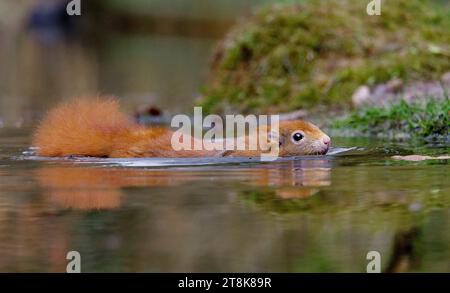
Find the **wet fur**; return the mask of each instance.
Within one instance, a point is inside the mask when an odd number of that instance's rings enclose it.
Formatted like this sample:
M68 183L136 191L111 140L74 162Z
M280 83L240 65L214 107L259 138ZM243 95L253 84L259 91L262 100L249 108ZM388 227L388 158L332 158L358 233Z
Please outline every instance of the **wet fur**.
M33 137L33 145L38 147L38 155L48 157L81 156L122 158L133 157L193 157L216 156L256 156L260 154L261 150L251 151L208 151L188 150L176 151L172 149L171 143L172 131L168 129L160 127L145 128L129 120L127 116L120 109L118 102L113 99L99 99L92 100L80 99L65 103L51 110L40 123ZM313 154L321 154L320 148L316 144L325 134L317 127L307 121L286 121L280 123L280 156L287 156ZM294 130L301 130L306 134L301 146L292 144L289 137Z

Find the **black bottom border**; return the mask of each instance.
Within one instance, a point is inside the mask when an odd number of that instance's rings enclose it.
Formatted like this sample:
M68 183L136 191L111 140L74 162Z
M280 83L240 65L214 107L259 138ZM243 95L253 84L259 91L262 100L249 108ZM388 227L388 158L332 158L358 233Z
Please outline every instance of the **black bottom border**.
M194 289L198 291L208 291L241 289L270 290L288 289L307 290L325 290L354 289L362 292L367 291L398 290L402 292L406 290L428 290L441 287L449 288L450 274L359 274L295 274L291 273L243 274L230 274L206 273L190 274L178 273L172 274L164 273L112 274L101 274L0 274L1 289L57 290L61 292L81 292L81 290L105 290L110 288L114 290L126 290L135 289L141 291L150 291L154 289L174 289L183 290Z

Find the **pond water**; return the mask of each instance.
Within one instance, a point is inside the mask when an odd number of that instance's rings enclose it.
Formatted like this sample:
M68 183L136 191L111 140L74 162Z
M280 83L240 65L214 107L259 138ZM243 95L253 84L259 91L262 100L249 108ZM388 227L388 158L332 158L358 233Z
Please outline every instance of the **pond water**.
M390 156L416 153L436 155L448 152L446 147L416 147L406 144L360 139L334 138L335 146L358 148L328 156L300 158L270 163L238 162L201 166L151 166L147 163L131 165L106 162L79 160L34 160L20 155L29 148L31 129L0 128L0 271L32 272L37 271L64 272L67 264L66 253L75 250L81 253L83 272L206 272L210 271L257 272L365 272L368 252L374 250L380 252L383 271L450 271L450 189L448 161L402 162L392 160Z
M21 155L30 148L32 127L47 110L59 102L76 96L117 95L128 112L144 104L151 104L175 114L192 112L194 102L208 77L208 61L220 35L214 28L193 26L195 34L183 35L184 27L146 34L102 31L94 37L62 36L57 31L23 31L24 23L4 25L18 13L18 8L0 8L0 50L0 272L65 272L67 263L66 254L73 250L80 252L84 272L364 272L367 264L366 254L373 250L380 252L383 271L450 271L450 189L448 160L405 162L391 160L392 155L423 154L431 155L448 154L448 146L420 146L376 140L333 138L333 146L356 149L329 156L291 159L262 164L249 160L206 164L202 161L140 160L123 161L71 160L43 160ZM233 18L244 14L242 6L249 7L262 1L222 1L214 4L186 12L185 3L174 6L163 1L152 1L150 12L160 15L157 26L164 27L163 18L174 19L188 12L188 19L197 17L200 12L210 20L222 19L217 11L224 11ZM121 5L125 1L113 1Z

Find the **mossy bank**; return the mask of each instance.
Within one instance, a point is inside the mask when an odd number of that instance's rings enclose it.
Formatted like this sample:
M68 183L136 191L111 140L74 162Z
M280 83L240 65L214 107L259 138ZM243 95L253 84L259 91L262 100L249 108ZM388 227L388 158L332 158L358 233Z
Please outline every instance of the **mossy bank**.
M302 108L313 108L318 105L349 106L353 92L361 85L372 86L395 78L399 78L406 81L439 79L442 74L450 70L450 12L447 6L441 6L430 1L408 0L383 1L382 16L369 16L366 12L367 1L318 0L320 1L305 0L295 4L268 6L258 11L243 23L238 24L226 37L213 55L211 77L203 92L203 96L200 102L206 112L222 112L237 111L245 113L254 112L273 112L286 111Z
M402 101L386 107L368 107L355 111L342 119L337 119L333 122L330 130L335 132L342 136L346 134L350 136L372 136L385 138L404 139L413 139L428 142L450 143L449 128L450 130L450 101L448 97L442 100L429 99L429 101L424 103L408 103Z

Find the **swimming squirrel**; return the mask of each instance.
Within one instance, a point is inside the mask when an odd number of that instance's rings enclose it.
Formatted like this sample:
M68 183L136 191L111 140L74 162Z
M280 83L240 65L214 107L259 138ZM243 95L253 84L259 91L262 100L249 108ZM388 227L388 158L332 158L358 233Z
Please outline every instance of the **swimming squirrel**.
M132 122L125 113L120 110L119 103L113 99L102 99L90 100L80 99L64 103L51 110L40 123L33 136L33 145L37 147L37 154L46 157L81 156L119 158L142 157L193 157L226 156L238 157L243 156L258 156L263 151L257 150L234 150L222 151L214 150L210 151L204 150L174 150L171 144L172 130L159 126L145 127ZM297 120L295 121L280 121L278 137L279 143L279 156L320 155L326 154L331 144L330 138L317 127L307 121Z

